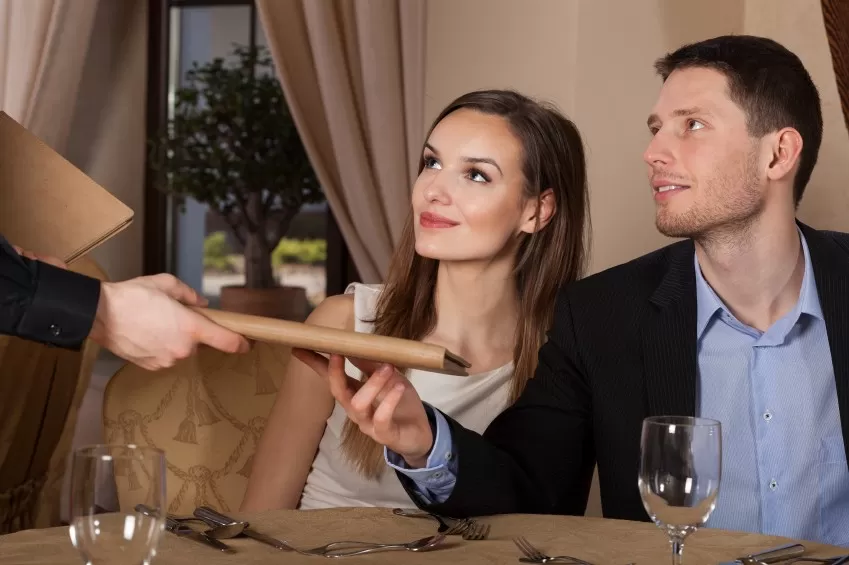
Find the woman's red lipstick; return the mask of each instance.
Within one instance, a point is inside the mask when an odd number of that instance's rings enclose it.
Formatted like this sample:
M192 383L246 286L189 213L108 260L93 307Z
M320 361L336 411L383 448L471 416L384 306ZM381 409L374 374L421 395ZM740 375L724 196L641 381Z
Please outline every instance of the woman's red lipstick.
M458 222L453 221L440 215L428 212L423 212L420 216L419 222L422 227L427 228L448 228L457 226Z

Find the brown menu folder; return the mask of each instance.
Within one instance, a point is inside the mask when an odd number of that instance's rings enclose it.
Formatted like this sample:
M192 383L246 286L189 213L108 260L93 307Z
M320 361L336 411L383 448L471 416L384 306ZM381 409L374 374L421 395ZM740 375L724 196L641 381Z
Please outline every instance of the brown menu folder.
M36 254L56 257L69 263L126 228L133 220L133 211L7 114L0 111L0 233L11 243Z
M393 364L400 368L420 369L459 376L466 376L469 363L441 346L416 341L345 330L322 327L296 322L205 308L194 309L220 325L254 340L281 344L323 353L334 353L346 356Z

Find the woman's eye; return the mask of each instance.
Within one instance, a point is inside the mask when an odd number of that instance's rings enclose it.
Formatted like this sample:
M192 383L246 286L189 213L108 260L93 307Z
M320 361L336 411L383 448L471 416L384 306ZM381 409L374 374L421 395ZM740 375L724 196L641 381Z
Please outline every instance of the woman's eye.
M488 182L491 180L483 173L477 169L471 169L468 174L469 179L475 182Z
M441 167L436 159L432 157L425 157L424 160L424 167L427 168L437 169Z

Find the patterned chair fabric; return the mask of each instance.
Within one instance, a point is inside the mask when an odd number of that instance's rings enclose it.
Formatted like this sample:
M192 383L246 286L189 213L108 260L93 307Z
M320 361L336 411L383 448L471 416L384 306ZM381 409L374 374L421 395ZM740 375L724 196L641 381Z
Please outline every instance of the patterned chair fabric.
M181 514L191 513L197 506L207 505L226 513L239 508L250 474L253 454L272 406L290 354L290 348L255 342L248 354L228 355L206 347L201 347L195 355L166 370L149 372L128 363L113 376L106 388L103 407L104 431L107 442L153 446L165 450L167 465L167 507L169 512ZM143 487L144 477L136 468L124 469L117 482L118 496Z

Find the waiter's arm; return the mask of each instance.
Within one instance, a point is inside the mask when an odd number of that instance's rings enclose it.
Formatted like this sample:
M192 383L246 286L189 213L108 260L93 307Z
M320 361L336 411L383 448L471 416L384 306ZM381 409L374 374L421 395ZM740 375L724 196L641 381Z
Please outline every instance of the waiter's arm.
M0 333L70 349L79 349L91 330L99 302L101 287L99 280L22 256L0 234Z

